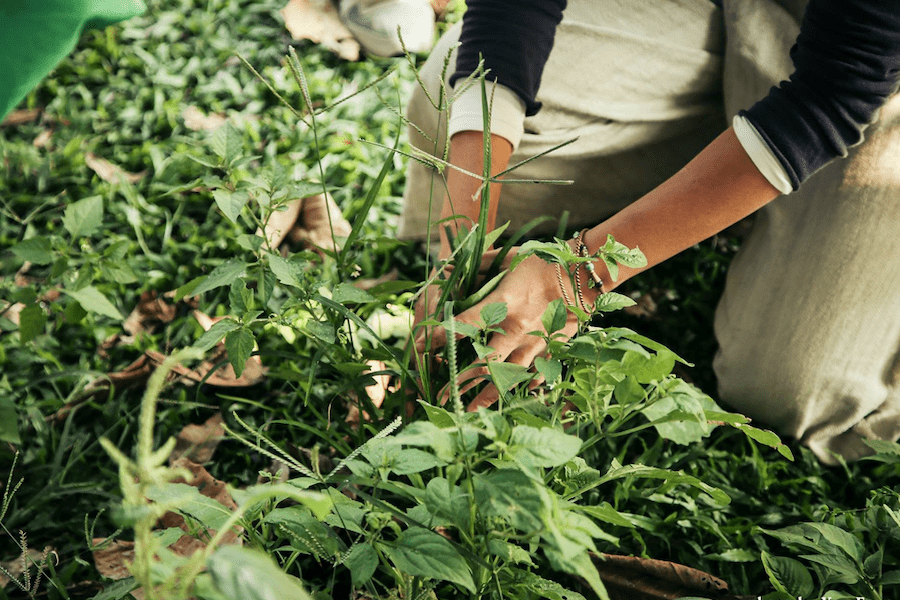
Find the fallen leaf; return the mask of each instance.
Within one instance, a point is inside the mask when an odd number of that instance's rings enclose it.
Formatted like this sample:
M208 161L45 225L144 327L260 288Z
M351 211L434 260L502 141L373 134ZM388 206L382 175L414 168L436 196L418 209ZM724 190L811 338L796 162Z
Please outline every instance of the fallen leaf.
M669 600L686 596L707 596L711 594L720 597L728 592L728 587L726 582L708 573L686 566L666 561L636 557L605 554L601 558L593 555L594 563L612 600Z
M15 110L9 113L5 119L0 124L0 126L17 126L37 120L41 113L41 109L24 109L20 110Z
M123 328L128 334L135 335L141 333L154 331L158 325L170 323L176 315L176 307L168 303L163 299L159 297L155 291L151 290L142 293L137 304L123 323Z
M110 183L119 183L124 180L135 184L146 176L146 172L136 173L131 173L103 158L88 152L85 156L85 164L92 170L103 180Z
M104 577L114 580L126 579L131 576L129 566L134 560L134 542L116 540L92 552L96 569ZM107 538L94 538L91 545L99 546L105 542Z
M274 458L270 466L260 472L257 479L257 484L278 483L284 483L289 479L291 470L289 465L285 462Z
M42 564L45 558L44 553L33 548L29 548L26 555L18 558L0 563L0 590L11 582L10 575L15 579L21 581L26 567L32 568L36 565Z
M206 115L195 106L186 106L182 112L182 116L186 127L194 131L214 131L226 123L226 119L224 115L213 113Z
M643 293L635 299L636 304L624 308L623 311L630 316L649 319L655 317L657 314L658 306L652 295L648 293Z
M344 59L350 61L358 61L360 54L360 45L340 20L338 13L330 0L290 0L281 12L287 28L294 40L302 40L307 39L320 44Z
M32 143L34 147L39 148L43 148L48 146L54 130L49 128L44 130L34 139Z
M203 464L210 461L215 450L225 433L223 425L223 418L221 413L216 413L202 424L187 424L176 437L176 445L169 458L170 464L182 457L186 458L198 464Z

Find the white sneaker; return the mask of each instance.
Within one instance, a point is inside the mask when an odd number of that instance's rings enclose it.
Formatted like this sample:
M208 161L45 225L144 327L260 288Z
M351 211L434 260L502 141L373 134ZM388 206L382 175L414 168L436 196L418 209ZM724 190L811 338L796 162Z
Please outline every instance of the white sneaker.
M361 45L365 51L378 56L388 57L403 54L403 48L398 37L398 26L405 46L410 53L428 52L433 45L435 34L435 14L429 0L340 0L340 13L342 20Z

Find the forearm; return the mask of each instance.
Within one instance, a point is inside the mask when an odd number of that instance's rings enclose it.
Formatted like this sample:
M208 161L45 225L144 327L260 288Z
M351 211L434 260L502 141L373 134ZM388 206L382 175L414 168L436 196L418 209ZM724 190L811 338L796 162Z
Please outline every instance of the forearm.
M440 228L440 237L441 243L440 258L448 258L450 251L445 229L446 224L455 235L461 225L470 230L473 223L478 222L481 210L481 197L480 192L482 181L453 169L448 169L448 193L445 197L441 212L441 220L456 215L456 219L442 224ZM483 173L484 158L483 133L475 131L462 131L451 137L450 162L465 170L479 175ZM507 168L513 145L503 137L491 135L491 174L497 174ZM494 228L501 187L499 183L490 184L490 199L487 218L487 230L490 231Z
M777 197L779 193L760 173L741 146L730 127L675 175L637 201L586 233L584 241L590 252L594 252L605 243L607 234L629 247L638 246L647 257L648 265L641 269L620 267L617 281L613 282L601 263L596 264L604 282L603 291L609 291L637 273L651 267L717 233L755 211Z

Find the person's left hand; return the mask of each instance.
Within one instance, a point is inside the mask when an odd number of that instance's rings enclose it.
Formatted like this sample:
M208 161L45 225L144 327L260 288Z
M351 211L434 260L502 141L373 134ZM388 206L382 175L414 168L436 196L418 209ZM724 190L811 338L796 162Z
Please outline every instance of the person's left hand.
M492 350L485 361L504 361L530 368L536 358L547 350L544 338L529 332L544 330L541 318L549 303L563 296L556 273L556 266L533 255L526 258L501 280L499 286L478 303L455 317L457 321L474 325L479 321L481 309L487 304L501 302L507 304L507 316L498 326L505 332L492 334L488 344ZM460 393L464 393L482 381L489 373L486 362L479 362L459 374ZM482 390L468 406L469 412L492 405L500 397L500 391L491 383ZM443 347L447 341L447 329L436 327L431 330L430 345L431 349ZM578 317L570 311L561 333L570 337L576 333L578 325ZM421 354L426 350L426 335L421 333L415 339L416 351ZM574 291L564 270L563 283L570 298L574 298ZM442 394L442 403L449 399L449 386Z

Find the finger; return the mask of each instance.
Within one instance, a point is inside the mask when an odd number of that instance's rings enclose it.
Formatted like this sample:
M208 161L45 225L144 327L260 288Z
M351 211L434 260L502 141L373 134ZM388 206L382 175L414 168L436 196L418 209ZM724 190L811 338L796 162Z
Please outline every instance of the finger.
M486 408L496 403L500 395L496 386L492 383L491 383L483 389L467 407L467 412L474 412L481 408Z

